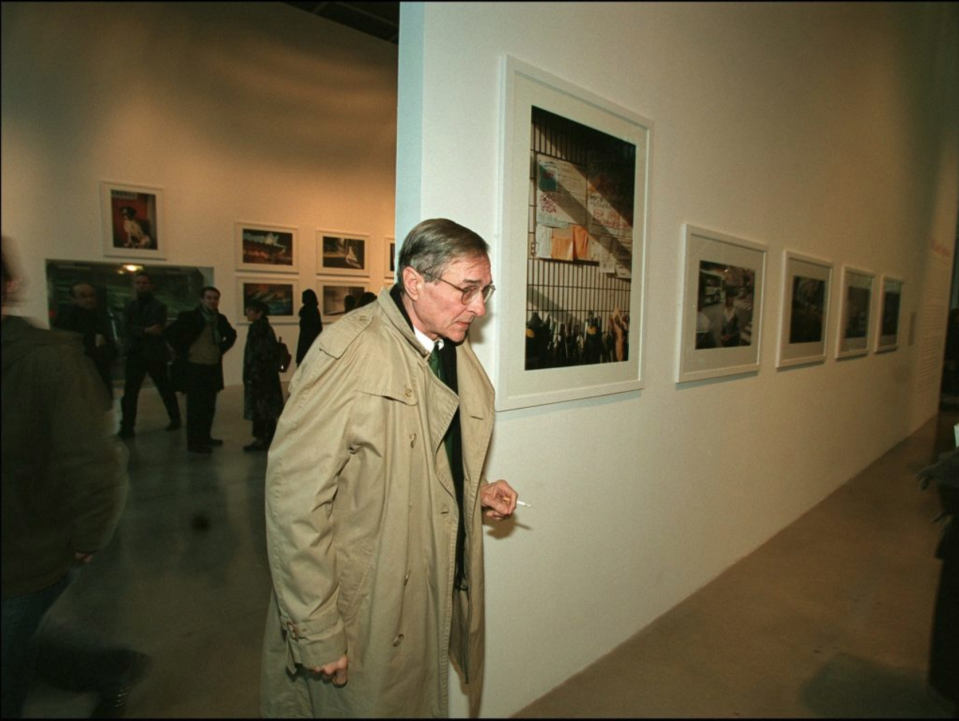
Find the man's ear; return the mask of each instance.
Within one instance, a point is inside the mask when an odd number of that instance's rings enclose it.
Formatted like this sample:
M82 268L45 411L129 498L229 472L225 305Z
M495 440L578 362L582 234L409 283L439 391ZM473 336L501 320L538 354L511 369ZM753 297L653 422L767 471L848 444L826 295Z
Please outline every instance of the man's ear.
M410 266L406 266L403 270L403 276L404 292L412 301L417 301L422 290L422 286L425 281L422 275L418 273L415 269Z

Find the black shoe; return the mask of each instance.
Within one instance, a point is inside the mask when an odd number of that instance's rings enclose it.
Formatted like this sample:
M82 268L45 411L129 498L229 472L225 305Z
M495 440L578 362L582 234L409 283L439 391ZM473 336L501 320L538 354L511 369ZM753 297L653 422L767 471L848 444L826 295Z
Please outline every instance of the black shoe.
M254 442L243 447L243 450L247 452L264 452L269 450L269 444L259 440L254 441Z
M212 448L207 445L192 445L187 448L188 452L197 453L208 454L212 453Z
M180 429L182 427L181 418L175 418L170 421L166 427L166 431L172 431Z
M135 686L143 680L150 672L152 665L152 660L150 656L130 650L129 654L130 658L124 669L116 678L112 679L101 693L99 700L91 715L92 718L121 718L124 714L129 695Z
M134 429L130 428L125 428L121 427L118 433L118 437L122 439L127 439L135 437Z
M217 447L225 445L222 439L213 438L209 438L207 442L211 447Z

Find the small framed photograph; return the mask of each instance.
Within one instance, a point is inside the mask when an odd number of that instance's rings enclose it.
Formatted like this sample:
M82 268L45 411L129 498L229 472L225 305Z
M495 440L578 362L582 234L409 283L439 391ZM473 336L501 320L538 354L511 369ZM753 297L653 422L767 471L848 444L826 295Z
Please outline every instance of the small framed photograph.
M784 255L783 270L783 288L779 352L777 366L784 367L824 362L826 357L826 336L833 264L827 261L806 256L787 250Z
M335 322L344 315L359 306L363 301L363 294L371 292L368 282L331 278L318 280L316 290L319 301L322 321L324 325Z
M765 245L684 223L685 271L680 354L677 381L684 382L759 371L762 307L766 253Z
M317 242L317 274L360 276L369 276L368 236L363 234L349 233L334 231L317 230L316 234Z
M237 221L235 227L236 267L241 270L297 273L300 251L298 245L297 228L292 227L263 225Z
M246 304L252 300L259 300L266 304L269 309L270 323L292 323L297 321L297 306L299 302L299 283L297 279L278 278L274 276L264 277L238 275L236 279L238 304L237 321L240 325L248 324L245 314Z
M385 277L391 281L395 278L396 259L396 244L395 239L391 237L386 237L384 243L386 256L385 257Z
M881 279L881 296L878 339L876 348L876 352L892 351L898 348L899 323L903 280L883 275Z
M163 224L163 192L160 188L103 181L100 185L103 245L105 257L166 259L167 255L165 228Z
M865 355L873 344L871 316L872 299L875 274L869 271L844 266L843 271L840 312L840 318L836 357L841 358Z

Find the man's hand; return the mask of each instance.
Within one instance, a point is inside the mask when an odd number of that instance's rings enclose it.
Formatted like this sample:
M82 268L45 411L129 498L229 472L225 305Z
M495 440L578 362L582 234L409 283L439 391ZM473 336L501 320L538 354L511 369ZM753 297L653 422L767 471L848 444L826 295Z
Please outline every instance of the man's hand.
M327 664L322 666L309 668L313 673L320 675L326 680L332 682L334 686L340 687L345 686L348 681L348 659L346 655L343 655L335 662Z
M154 336L161 336L164 330L164 326L160 324L155 324L144 329L144 333Z
M505 480L499 480L482 487L480 491L480 499L482 507L487 509L486 517L501 520L510 516L515 511L518 495Z
M77 563L82 564L88 564L93 560L94 553L75 552L75 559Z

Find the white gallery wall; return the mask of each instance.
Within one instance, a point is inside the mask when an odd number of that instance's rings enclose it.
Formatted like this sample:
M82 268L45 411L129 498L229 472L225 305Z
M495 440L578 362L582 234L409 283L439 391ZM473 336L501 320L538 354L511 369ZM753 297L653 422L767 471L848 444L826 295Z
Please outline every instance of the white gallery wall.
M487 658L483 716L512 714L628 638L774 535L933 416L937 409L959 193L959 10L955 4L601 3L403 3L401 18L397 188L397 235L424 217L448 216L478 231L493 245L494 281L507 276L501 261L505 244L527 240L502 236L503 68L507 54L653 121L645 285L644 391L498 413L488 477L506 477L535 508L521 509L513 523L489 527L487 535ZM675 383L683 268L681 227L686 222L765 244L768 250L759 373L681 384ZM834 262L826 362L787 370L776 369L782 291L782 256L786 249ZM840 361L835 359L840 273L845 264L904 279L898 350ZM479 356L495 377L498 298L493 296L488 317L472 332ZM459 697L452 708L465 714L466 703ZM516 337L515 353L524 354L523 338Z
M276 3L2 3L2 233L11 238L28 284L17 314L46 318L45 259L120 262L103 256L99 185L102 180L162 188L165 205L165 260L134 259L146 264L209 267L222 294L220 307L240 333L237 345L225 358L226 384L240 384L246 325L237 297L234 222L297 227L302 251L297 275L257 274L297 278L300 290L316 286L315 230L369 234L370 285L378 292L385 275L384 237L393 235L397 46ZM275 325L278 334L295 351L298 325Z

